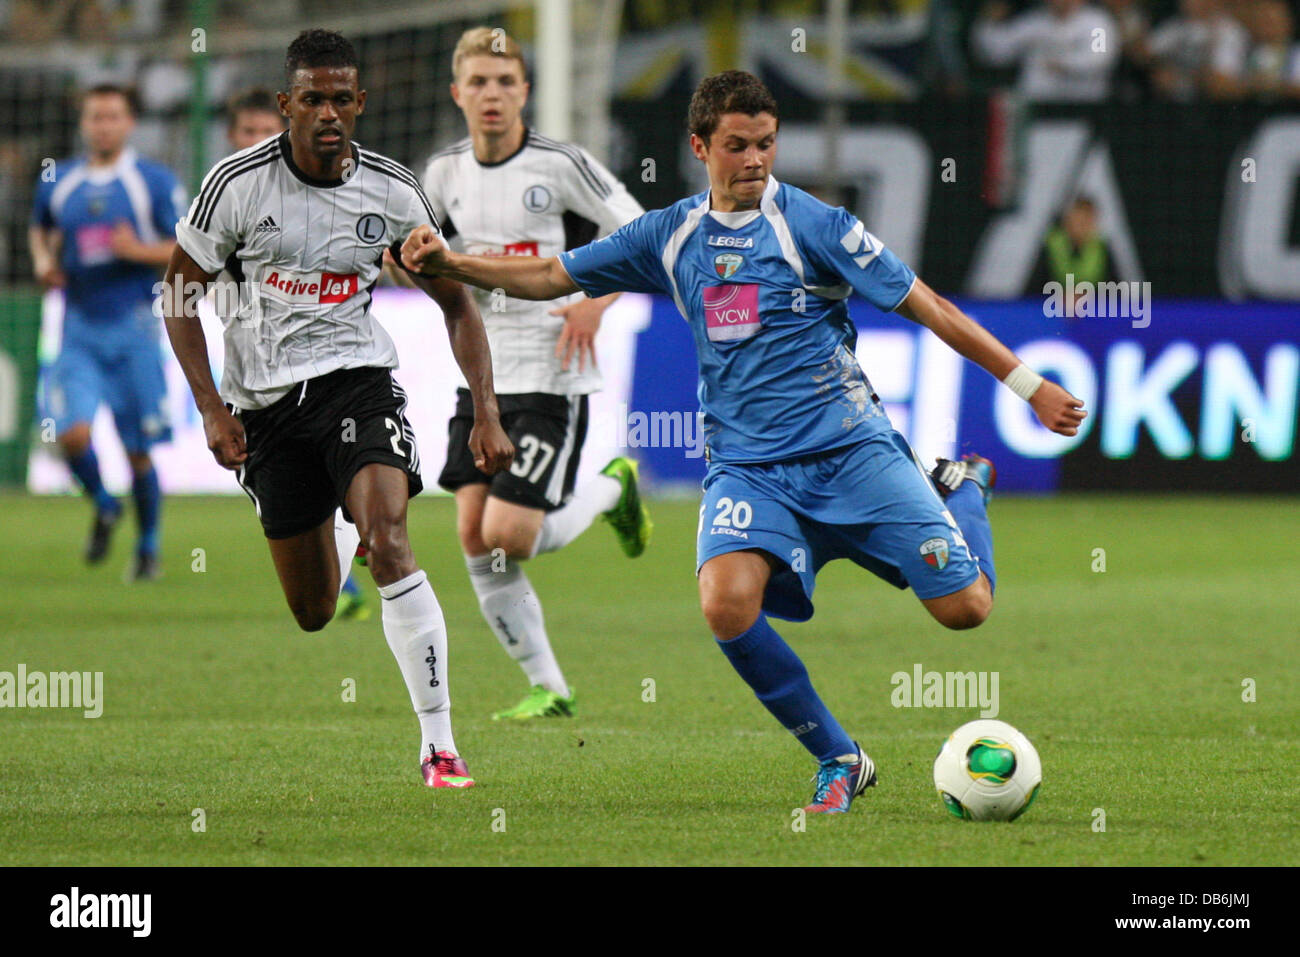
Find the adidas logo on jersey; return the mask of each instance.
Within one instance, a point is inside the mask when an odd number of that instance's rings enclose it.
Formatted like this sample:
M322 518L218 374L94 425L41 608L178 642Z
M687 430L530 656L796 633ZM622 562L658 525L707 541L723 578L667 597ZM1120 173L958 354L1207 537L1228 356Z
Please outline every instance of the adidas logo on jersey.
M255 233L266 233L279 232L280 228L271 216L267 215L258 223L255 229Z

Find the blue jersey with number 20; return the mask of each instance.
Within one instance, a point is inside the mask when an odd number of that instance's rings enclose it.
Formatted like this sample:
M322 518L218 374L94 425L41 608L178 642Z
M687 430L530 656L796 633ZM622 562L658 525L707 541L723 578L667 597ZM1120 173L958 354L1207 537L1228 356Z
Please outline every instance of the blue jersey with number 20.
M601 240L564 253L560 261L577 285L592 298L622 290L671 295L693 331L700 368L699 396L708 456L711 464L775 462L847 446L893 428L855 356L856 334L845 303L854 290L882 311L892 311L907 297L916 275L844 209L831 207L770 176L758 210L735 213L711 212L708 191L645 214Z

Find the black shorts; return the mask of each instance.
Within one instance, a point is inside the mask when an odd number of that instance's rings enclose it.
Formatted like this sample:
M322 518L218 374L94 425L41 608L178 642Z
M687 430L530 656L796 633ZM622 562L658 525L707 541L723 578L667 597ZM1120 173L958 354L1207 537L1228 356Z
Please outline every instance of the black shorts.
M470 484L488 484L493 497L528 507L551 511L562 506L572 493L588 420L588 396L568 396L540 393L498 395L502 426L515 447L515 458L509 469L490 476L477 469L468 445L474 414L472 396L467 389L457 391L457 406L448 426L449 442L446 464L438 480L440 486L451 491Z
M404 414L407 398L387 368L368 367L340 370L294 385L290 392L272 405L258 410L232 409L245 428L248 458L237 472L238 481L253 502L268 539L290 538L320 525L342 504L346 520L352 521L344 500L354 475L370 462L391 465L407 472L409 496L415 496L423 489L414 434Z

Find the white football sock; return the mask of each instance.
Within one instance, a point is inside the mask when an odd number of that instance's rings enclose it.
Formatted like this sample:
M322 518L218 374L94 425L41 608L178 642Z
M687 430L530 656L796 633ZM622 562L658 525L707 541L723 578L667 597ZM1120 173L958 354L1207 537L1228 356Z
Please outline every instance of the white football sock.
M418 570L400 581L377 588L382 599L382 621L385 635L405 680L421 729L422 738L421 753L422 758L435 751L456 752L451 726L447 658L447 638L443 613L424 571Z
M484 617L506 652L520 665L531 685L540 685L567 698L569 690L549 642L539 601L519 562L507 559L500 571L493 571L494 556L488 555L465 558L472 585L477 595Z
M567 504L545 516L534 545L533 555L557 550L575 539L588 528L598 515L613 508L617 504L622 491L621 483L617 479L604 475L596 475L575 492Z
M334 527L336 548L340 565L340 590L350 574L357 547L360 541L359 533L354 524L346 521L343 517L342 509L336 510Z

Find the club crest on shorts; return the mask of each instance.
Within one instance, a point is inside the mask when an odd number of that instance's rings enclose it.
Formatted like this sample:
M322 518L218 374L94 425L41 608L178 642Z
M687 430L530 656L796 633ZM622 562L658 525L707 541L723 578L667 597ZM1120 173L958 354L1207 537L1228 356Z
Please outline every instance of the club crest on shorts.
M922 543L919 549L922 558L928 565L937 570L943 570L947 565L950 555L948 542L942 538L933 538Z
M743 263L744 257L735 253L720 253L715 256L714 264L716 271L720 278L725 279L732 277Z

